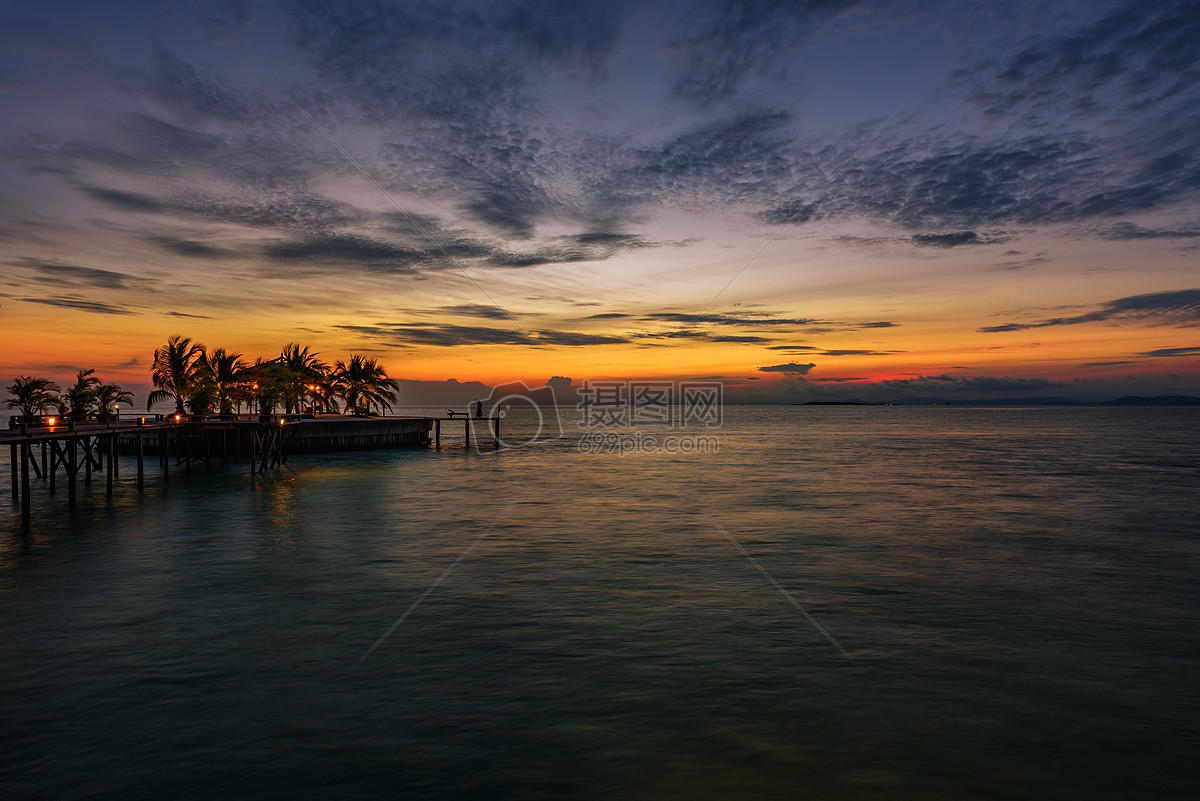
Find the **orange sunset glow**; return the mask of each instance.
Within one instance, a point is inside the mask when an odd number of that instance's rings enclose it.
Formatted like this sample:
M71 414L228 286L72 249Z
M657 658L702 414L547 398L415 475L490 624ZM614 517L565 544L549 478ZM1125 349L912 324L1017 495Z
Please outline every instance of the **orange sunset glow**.
M238 28L219 42L132 22L111 40L125 43L107 73L69 58L55 71L41 70L54 56L32 44L24 55L21 90L7 95L3 242L0 375L42 375L61 382L86 367L145 396L150 355L170 334L264 359L297 341L329 360L360 352L380 360L402 383L401 403L434 397L446 381L485 387L517 380L709 377L727 384L730 402L887 401L909 395L954 399L1056 397L1095 401L1122 395L1196 394L1200 294L1196 257L1196 198L1171 138L1145 136L1159 117L1128 113L1136 99L1118 94L1085 117L1022 105L1020 86L1004 102L952 76L955 64L976 64L978 77L997 67L974 53L979 32L947 10L942 34L928 20L905 23L925 45L896 44L859 87L875 100L855 99L842 87L810 82L802 94L757 95L761 78L735 72L705 90L683 81L669 63L645 64L619 48L609 54L604 77L580 84L564 63L513 58L506 68L516 94L433 110L452 85L453 51L410 64L404 88L380 89L386 57L360 42L325 42L354 53L355 69L261 26ZM849 18L830 26L825 38L866 55L873 46ZM820 48L797 55L796 75L823 70L834 56ZM1083 76L1056 76L1065 98ZM240 62L237 47L254 47L258 63ZM305 89L311 75L335 102Z

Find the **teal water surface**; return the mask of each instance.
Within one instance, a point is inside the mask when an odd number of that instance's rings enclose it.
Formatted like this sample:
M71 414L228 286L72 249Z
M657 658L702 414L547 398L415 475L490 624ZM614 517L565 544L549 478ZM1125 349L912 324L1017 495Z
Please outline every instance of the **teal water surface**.
M292 457L284 469L251 478L244 464L173 472L167 485L155 474L139 496L128 457L111 504L100 481L83 490L77 511L34 486L34 520L26 527L7 498L0 508L0 788L7 799L174 798L990 799L1191 797L1200 738L1200 593L1195 578L1200 562L1200 409L1051 409L734 407L725 409L716 454L583 452L571 419L565 436L510 450L465 449L455 427L441 451L421 449ZM532 420L508 419L506 434L531 435Z

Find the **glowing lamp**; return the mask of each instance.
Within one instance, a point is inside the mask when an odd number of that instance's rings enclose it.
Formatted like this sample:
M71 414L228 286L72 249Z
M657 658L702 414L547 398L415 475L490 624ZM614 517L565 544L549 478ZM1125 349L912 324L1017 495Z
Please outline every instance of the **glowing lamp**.
M53 417L49 417L51 418L48 418L48 425L52 426L56 425L57 421L57 418Z

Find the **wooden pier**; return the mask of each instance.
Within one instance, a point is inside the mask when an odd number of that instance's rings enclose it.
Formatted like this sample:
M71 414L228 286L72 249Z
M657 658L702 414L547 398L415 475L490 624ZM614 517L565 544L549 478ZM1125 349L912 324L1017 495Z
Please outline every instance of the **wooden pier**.
M13 502L20 502L22 521L31 519L30 491L34 479L45 483L51 495L57 492L60 470L65 476L69 508L76 508L79 481L90 485L94 474L104 474L106 497L111 500L119 473L119 454L135 455L138 491L144 490L147 459L155 456L163 481L170 481L171 461L189 475L193 465L248 461L251 475L284 465L289 455L433 445L442 447L442 422L463 422L463 447L472 445L472 425L485 424L493 445L499 445L500 418L475 418L458 415L443 417L386 417L370 418L329 415L222 416L197 419L173 415L165 418L148 416L106 423L62 423L0 430L0 445L8 444Z

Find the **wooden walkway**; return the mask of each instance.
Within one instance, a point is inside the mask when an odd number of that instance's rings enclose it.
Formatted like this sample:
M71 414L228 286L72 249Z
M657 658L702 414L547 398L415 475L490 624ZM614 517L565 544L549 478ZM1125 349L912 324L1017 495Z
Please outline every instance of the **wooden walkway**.
M23 522L31 517L30 489L34 480L44 481L50 494L57 493L60 470L65 476L69 508L76 508L79 481L90 485L94 475L104 474L107 500L112 498L120 464L118 454L135 455L138 491L144 490L147 457L156 457L163 482L170 480L171 459L189 475L193 464L248 460L251 475L285 465L289 453L311 453L392 448L431 444L441 448L442 422L464 423L464 447L471 445L473 424L486 424L493 445L499 445L500 419L461 416L361 418L332 415L313 416L285 415L267 417L244 415L194 421L180 415L160 419L141 417L107 423L73 423L0 429L0 447L8 444L13 502L20 502Z

